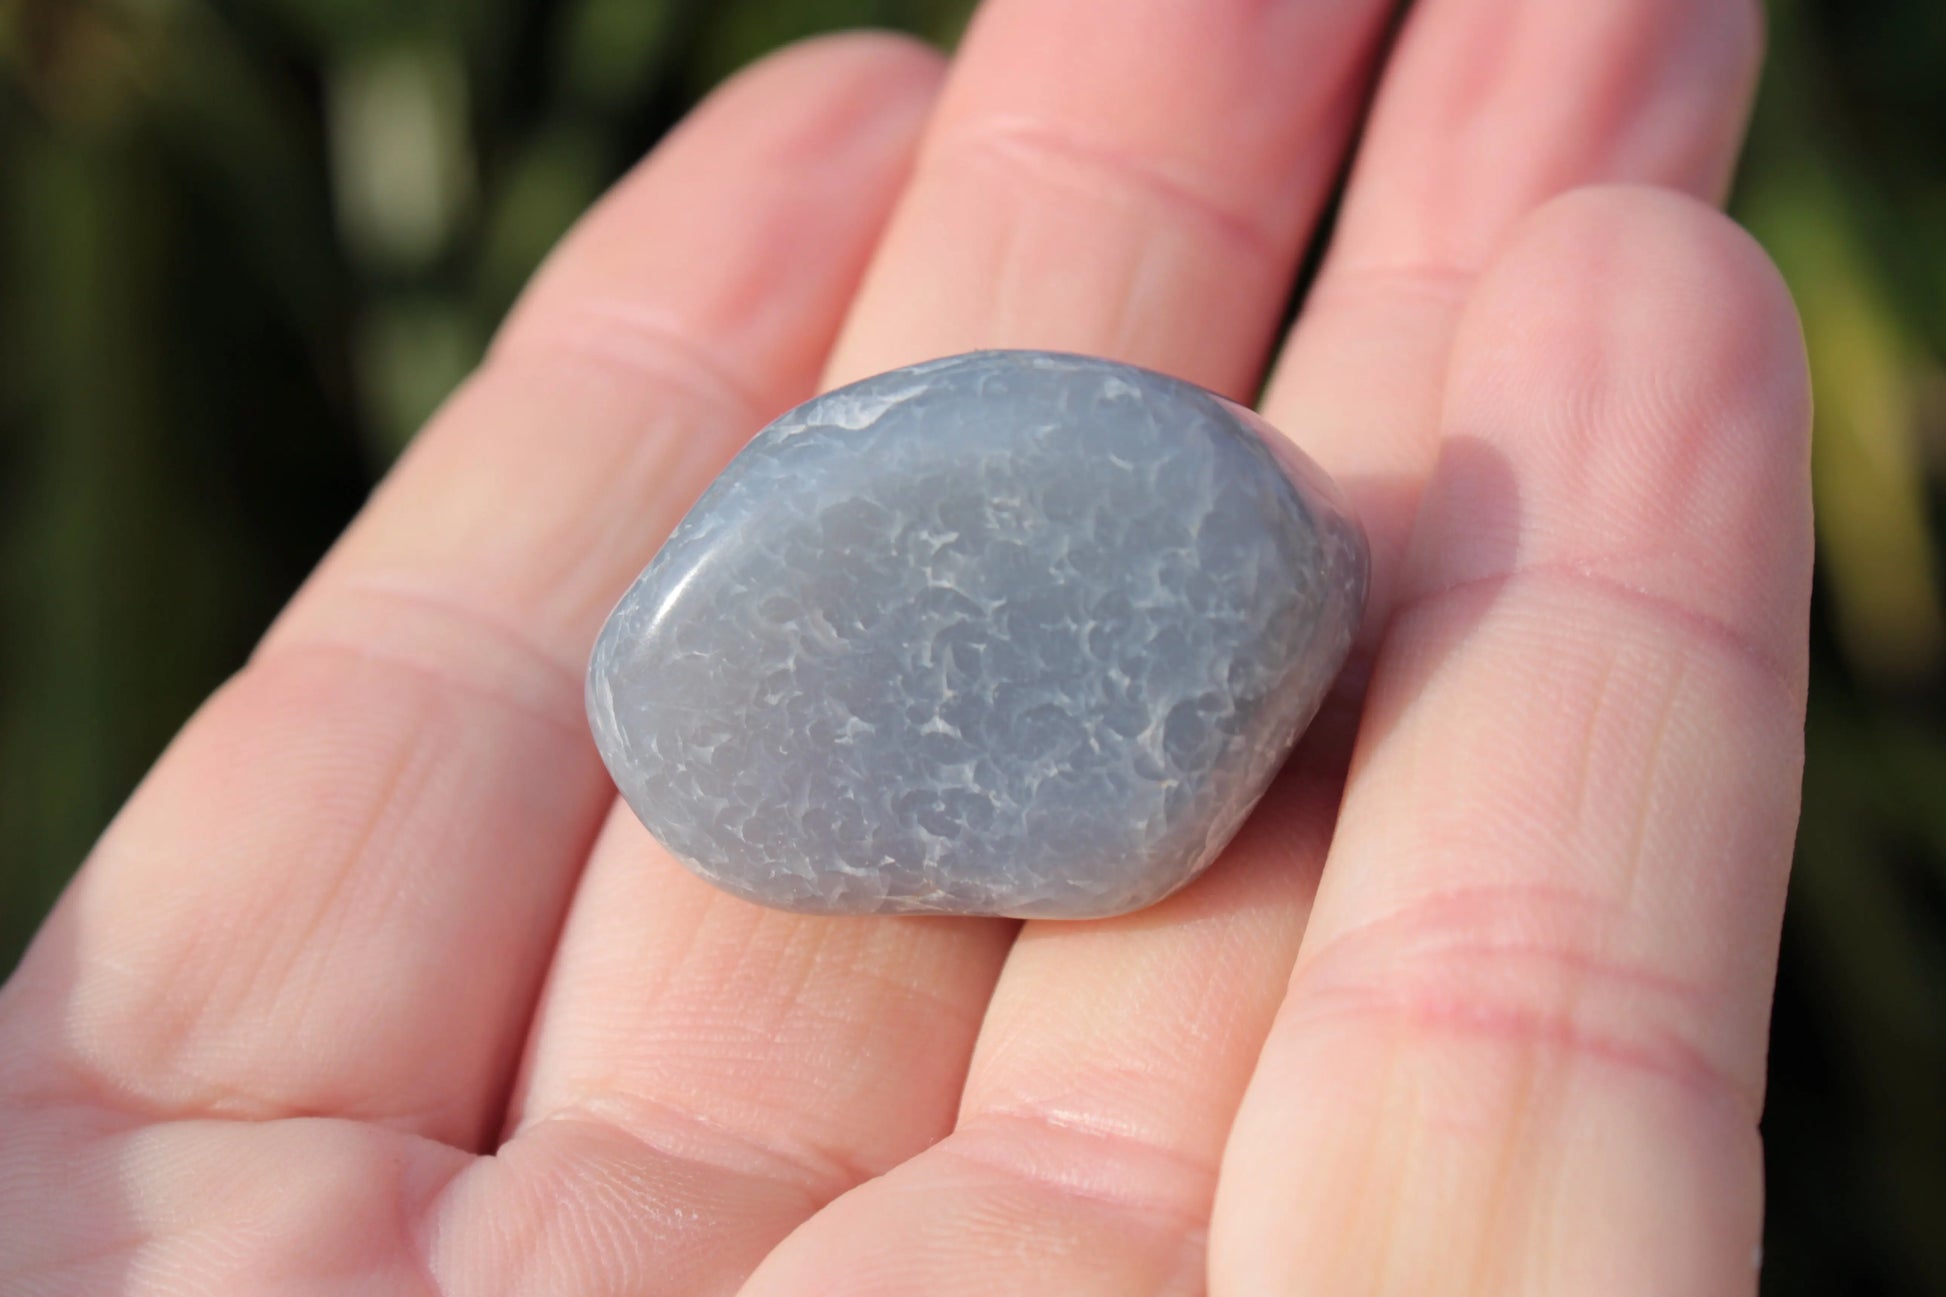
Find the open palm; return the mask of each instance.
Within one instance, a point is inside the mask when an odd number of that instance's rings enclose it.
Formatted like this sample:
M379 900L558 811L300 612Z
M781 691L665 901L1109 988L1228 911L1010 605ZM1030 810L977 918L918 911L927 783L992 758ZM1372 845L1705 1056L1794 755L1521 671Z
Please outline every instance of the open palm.
M1754 1288L1766 1017L1797 793L1810 558L1806 384L1791 304L1760 252L1715 210L1737 149L1759 41L1753 0L1422 0L1379 64L1389 5L1378 0L989 0L953 66L898 38L848 35L786 51L727 85L589 216L542 272L479 372L451 399L239 674L193 720L109 831L0 999L0 1291L16 1293L1135 1294L1725 1294ZM1247 398L1257 390L1299 262L1355 133L1353 179L1322 266L1261 407L1344 485L1374 542L1374 601L1350 680L1227 855L1198 883L1150 911L1094 923L805 918L757 909L696 882L620 811L582 722L580 673L600 617L711 476L762 421L825 384L976 346L1030 346L1111 355Z

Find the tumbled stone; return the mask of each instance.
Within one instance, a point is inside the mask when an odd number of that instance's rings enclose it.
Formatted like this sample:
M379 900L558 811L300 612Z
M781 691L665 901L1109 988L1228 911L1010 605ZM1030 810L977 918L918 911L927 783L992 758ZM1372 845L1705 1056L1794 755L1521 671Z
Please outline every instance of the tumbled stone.
M1173 892L1208 865L1245 818L1319 705L1348 650L1363 604L1367 566L1364 538L1324 476L1246 410L1181 381L1106 361L1038 352L981 352L897 370L821 396L770 424L729 464L619 603L600 635L588 675L588 710L601 754L631 808L670 852L712 883L763 905L816 913L940 913L1079 918L1131 911Z

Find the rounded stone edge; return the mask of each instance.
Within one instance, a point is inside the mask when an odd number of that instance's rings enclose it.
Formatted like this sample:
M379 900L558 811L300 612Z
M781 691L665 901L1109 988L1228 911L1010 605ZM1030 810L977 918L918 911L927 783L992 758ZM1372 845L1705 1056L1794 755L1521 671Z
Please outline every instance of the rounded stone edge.
M838 909L809 902L783 903L756 895L733 878L656 839L658 846L695 876L719 890L771 910L829 918L934 917L1092 921L1141 912L1191 885L1215 864L1253 814L1330 695L1356 641L1370 589L1370 554L1368 538L1342 487L1295 442L1249 406L1174 374L1083 353L1034 348L984 348L916 362L855 380L797 403L760 426L730 463L768 437L784 438L822 424L805 420L801 412L899 371L917 378L999 357L1032 358L1082 367L1134 371L1219 405L1255 435L1275 466L1288 479L1301 503L1322 505L1337 541L1335 571L1353 590L1347 604L1349 622L1326 677L1329 683L1290 735L1290 744L1264 781L1263 789L1212 835L1201 860L1176 879L1094 912L1036 913L1036 907L986 911L945 910L889 902L869 911ZM614 715L604 648L608 630L636 587L650 576L665 548L686 531L691 518L705 511L732 476L728 464L699 495L608 610L592 644L584 682L584 704L599 756L630 812L654 838L631 799L629 784L610 762L601 733L611 733L618 747L628 746Z

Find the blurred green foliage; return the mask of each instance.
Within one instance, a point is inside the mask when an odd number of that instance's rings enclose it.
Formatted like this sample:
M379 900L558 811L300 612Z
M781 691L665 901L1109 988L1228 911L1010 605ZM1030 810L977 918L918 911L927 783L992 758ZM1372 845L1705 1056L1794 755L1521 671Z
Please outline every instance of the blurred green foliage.
M897 25L949 43L966 17L963 0L8 0L0 8L0 748L0 968L8 968L76 861L189 710L228 672L433 404L470 365L528 271L575 215L712 83L765 50L806 33L847 25ZM1806 803L1778 1005L1770 1114L1769 1293L1946 1293L1946 731L1938 508L1946 391L1946 7L1929 0L1773 0L1773 56L1736 204L1785 269L1803 308L1820 403L1816 449L1820 566Z

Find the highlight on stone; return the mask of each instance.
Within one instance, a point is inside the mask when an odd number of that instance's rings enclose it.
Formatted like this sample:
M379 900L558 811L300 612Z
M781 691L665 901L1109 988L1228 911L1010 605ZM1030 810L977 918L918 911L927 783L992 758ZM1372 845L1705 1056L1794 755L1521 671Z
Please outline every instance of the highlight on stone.
M1369 563L1363 534L1326 477L1248 410L1183 381L1106 360L1041 352L977 352L892 371L815 398L771 423L728 465L621 600L600 634L588 672L586 702L599 750L629 806L669 851L713 884L763 905L823 914L925 913L1086 919L1153 904L1202 872L1239 827L1314 714L1348 653L1363 607Z

